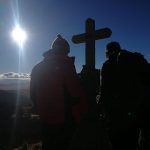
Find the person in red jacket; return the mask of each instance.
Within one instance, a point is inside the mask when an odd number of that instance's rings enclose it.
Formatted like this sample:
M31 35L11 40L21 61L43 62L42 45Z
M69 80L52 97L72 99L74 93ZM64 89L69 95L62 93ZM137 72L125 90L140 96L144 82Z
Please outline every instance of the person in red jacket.
M68 145L69 140L73 132L73 128L75 124L80 122L82 114L83 113L87 112L86 97L84 92L81 86L74 64L74 57L69 57L68 54L70 51L70 47L67 41L59 34L52 44L52 48L43 54L44 59L33 68L31 75L30 91L30 95L36 110L40 117L42 125L43 145L43 150L52 148L53 150L61 148L62 149L66 149Z

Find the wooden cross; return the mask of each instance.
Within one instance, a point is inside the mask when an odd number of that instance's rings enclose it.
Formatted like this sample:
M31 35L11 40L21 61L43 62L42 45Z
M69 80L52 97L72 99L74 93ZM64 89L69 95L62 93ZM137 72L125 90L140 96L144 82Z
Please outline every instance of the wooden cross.
M73 36L72 39L73 42L77 44L80 43L85 43L86 45L86 63L85 65L88 70L92 70L95 69L95 40L107 38L111 36L112 32L109 28L106 28L95 30L95 22L94 20L89 18L89 19L86 20L86 26L85 33Z

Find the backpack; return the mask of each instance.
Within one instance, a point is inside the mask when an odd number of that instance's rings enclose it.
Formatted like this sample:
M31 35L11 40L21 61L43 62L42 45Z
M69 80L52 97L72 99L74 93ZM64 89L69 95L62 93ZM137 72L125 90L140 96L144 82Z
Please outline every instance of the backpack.
M125 50L123 50L118 54L117 61L120 70L123 71L128 77L128 75L132 77L133 74L134 76L134 77L138 79L141 84L146 84L145 78L147 80L147 78L148 75L150 71L149 70L149 64L148 62L141 53L137 52L132 52Z
M146 92L145 89L145 82L146 84L148 79L147 76L147 72L149 71L148 67L148 63L147 61L141 53L136 52L132 52L125 50L121 50L121 51L118 55L117 59L118 67L118 72L119 84L120 88L119 89L120 99L122 104L121 106L128 112L138 112L143 102L144 96Z

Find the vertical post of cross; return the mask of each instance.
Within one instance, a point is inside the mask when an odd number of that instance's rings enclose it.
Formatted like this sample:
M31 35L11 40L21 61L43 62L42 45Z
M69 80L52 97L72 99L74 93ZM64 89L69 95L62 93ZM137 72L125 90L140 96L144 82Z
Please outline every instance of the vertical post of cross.
M95 31L95 22L94 20L89 18L89 19L86 20L86 28L85 26L86 32L85 30L86 36L85 40L86 50L86 57L85 55L86 63L86 67L90 70L94 70L95 68L95 39L93 34Z

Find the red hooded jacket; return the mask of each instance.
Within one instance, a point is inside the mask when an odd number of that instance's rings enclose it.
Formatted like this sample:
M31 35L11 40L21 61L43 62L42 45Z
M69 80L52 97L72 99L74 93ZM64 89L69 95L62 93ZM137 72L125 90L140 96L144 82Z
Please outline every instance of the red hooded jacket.
M87 105L86 101L85 94L80 84L78 76L75 69L74 62L74 57L70 57L63 55L57 55L52 53L52 54L47 57L33 68L31 75L30 92L31 99L35 105L37 112L40 116L42 121L49 124L64 124L65 122L66 109L72 109L70 110L72 111L67 113L72 113L72 117L73 115L75 122L79 122L81 118L81 113L83 113L87 112ZM70 104L67 108L65 104ZM67 99L66 97L66 92L68 96L69 95ZM67 101L65 100L68 99Z

